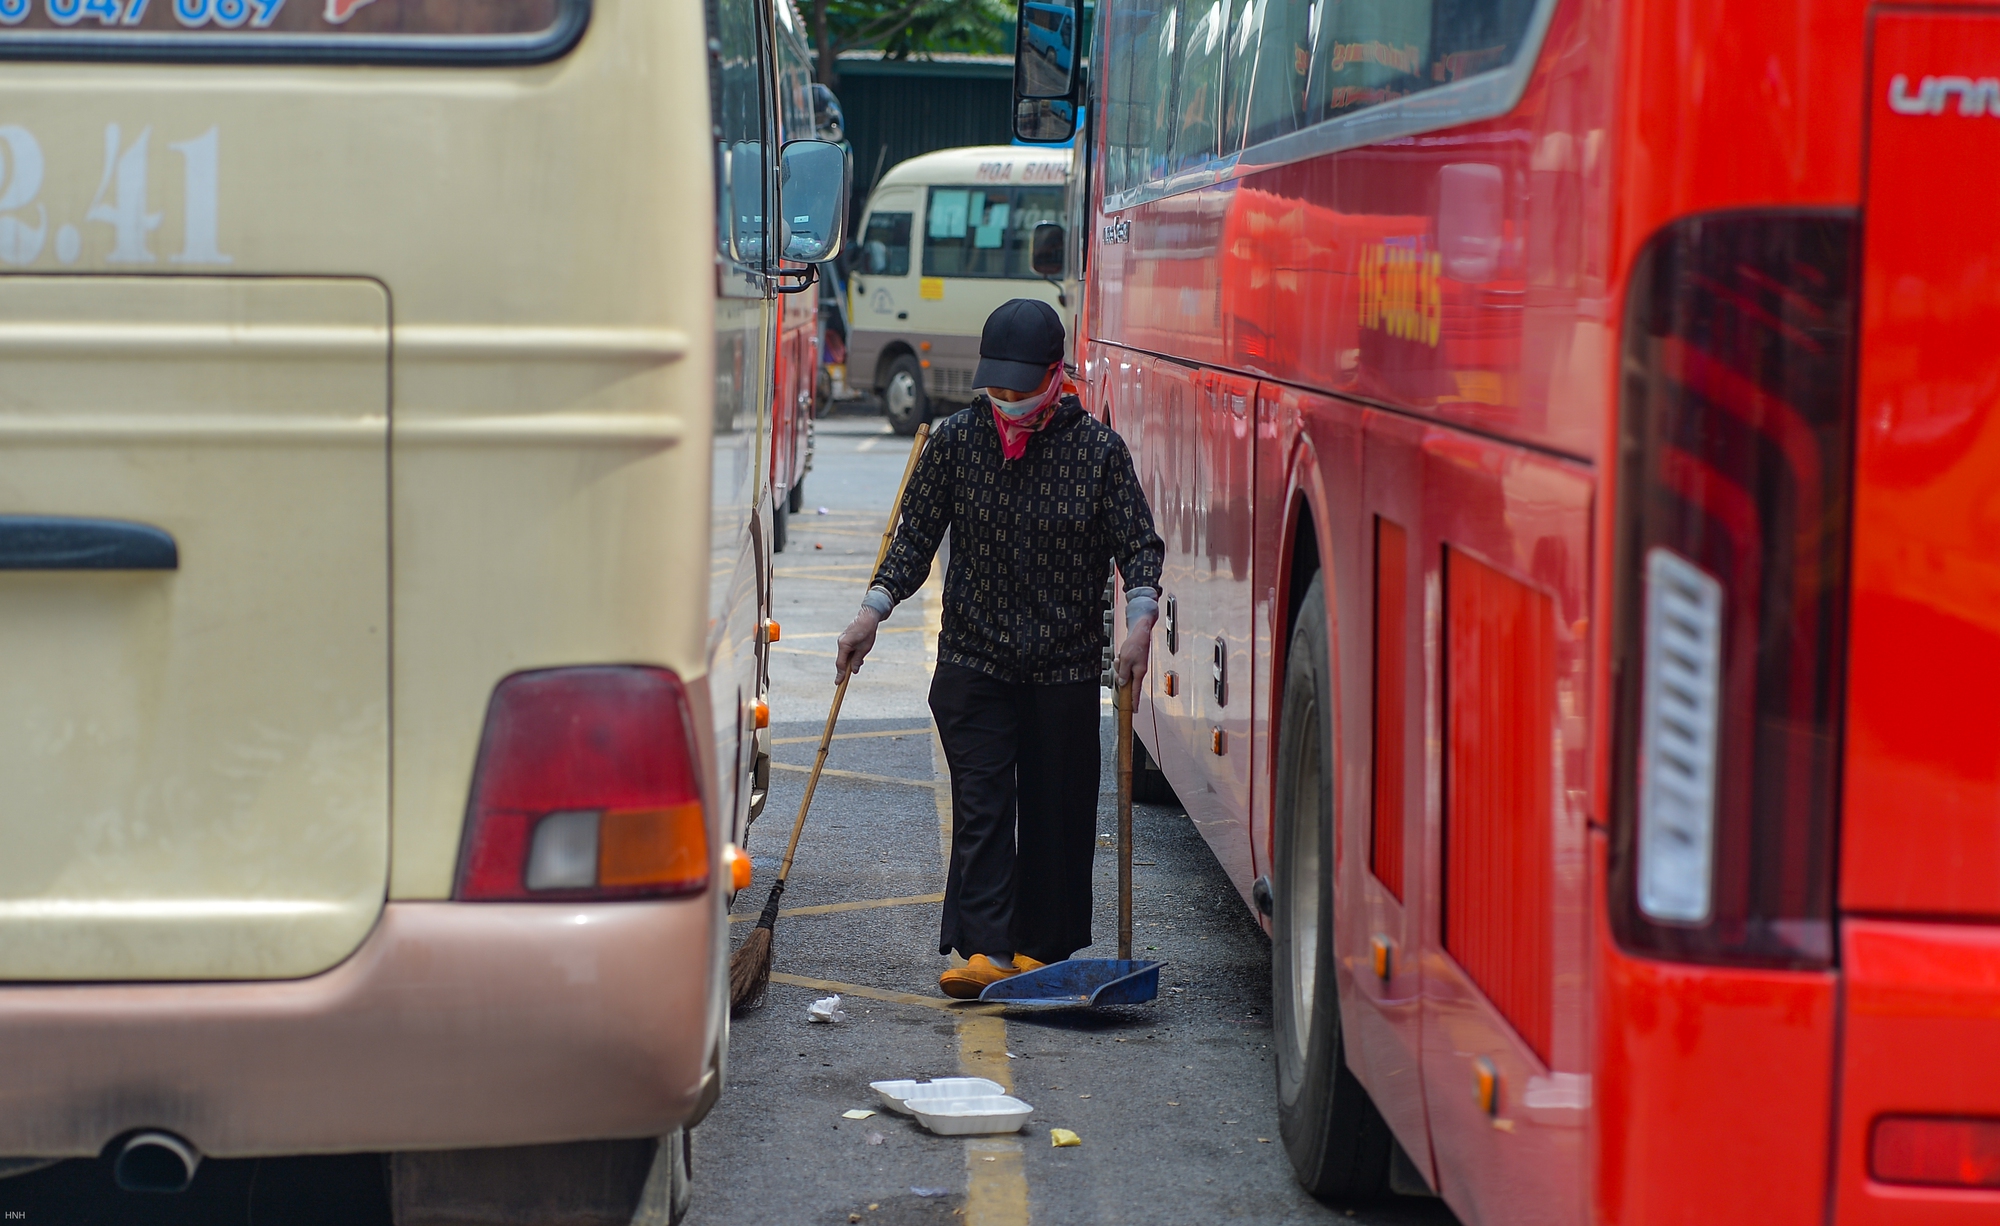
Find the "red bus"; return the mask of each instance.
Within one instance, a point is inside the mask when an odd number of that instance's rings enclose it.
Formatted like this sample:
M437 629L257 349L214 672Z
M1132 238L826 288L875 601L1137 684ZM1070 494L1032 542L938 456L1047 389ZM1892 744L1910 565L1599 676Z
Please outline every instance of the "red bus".
M1272 936L1277 1087L1284 1143L1308 1189L1350 1198L1419 1176L1468 1224L1945 1223L2000 1222L2000 690L2000 345L2000 235L1978 186L2000 147L2000 10L1958 3L1790 5L1691 0L1099 0L1086 71L1025 58L1017 68L1016 132L1058 141L1086 114L1087 397L1133 446L1169 554L1138 738Z
M803 485L813 459L813 423L821 361L818 289L789 284L780 294L780 317L773 363L773 399L770 471L773 552L782 552L788 541L788 516L803 509ZM774 75L778 101L778 124L782 140L817 138L812 73L813 54L805 38L803 22L792 0L773 0L775 40Z

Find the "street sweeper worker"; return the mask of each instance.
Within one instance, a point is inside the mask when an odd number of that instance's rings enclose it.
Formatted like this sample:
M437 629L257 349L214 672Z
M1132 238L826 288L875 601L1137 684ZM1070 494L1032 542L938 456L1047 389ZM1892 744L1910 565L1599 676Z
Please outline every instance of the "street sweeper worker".
M1118 682L1138 684L1146 671L1164 552L1128 450L1120 436L1085 413L1063 371L1064 329L1054 309L1040 300L1014 299L994 310L984 327L975 379L981 398L937 427L909 482L894 539L857 615L838 641L836 677L860 668L884 619L923 585L947 528L951 536L936 667L929 699L952 778L953 828L939 949L967 959L939 976L945 995L970 999L1001 978L1059 960L1091 943L1091 888L1100 770L1099 724L1106 579L1113 560L1123 581L1128 633L1114 663Z

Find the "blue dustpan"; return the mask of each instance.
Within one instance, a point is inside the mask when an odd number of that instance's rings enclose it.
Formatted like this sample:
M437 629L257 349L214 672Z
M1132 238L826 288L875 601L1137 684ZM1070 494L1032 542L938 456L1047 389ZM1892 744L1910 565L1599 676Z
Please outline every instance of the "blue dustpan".
M987 986L980 995L980 1001L1019 1005L1092 1007L1143 1003L1157 998L1159 971L1164 962L1127 959L1070 959L1004 978Z

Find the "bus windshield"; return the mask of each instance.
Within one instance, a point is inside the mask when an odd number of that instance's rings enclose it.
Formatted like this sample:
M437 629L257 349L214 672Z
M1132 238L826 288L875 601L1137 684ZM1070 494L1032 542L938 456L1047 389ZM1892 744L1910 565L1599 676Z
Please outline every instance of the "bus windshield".
M971 188L938 186L930 189L923 259L923 275L937 277L1036 279L1030 263L1030 241L1036 224L1062 221L1065 200L1061 188Z

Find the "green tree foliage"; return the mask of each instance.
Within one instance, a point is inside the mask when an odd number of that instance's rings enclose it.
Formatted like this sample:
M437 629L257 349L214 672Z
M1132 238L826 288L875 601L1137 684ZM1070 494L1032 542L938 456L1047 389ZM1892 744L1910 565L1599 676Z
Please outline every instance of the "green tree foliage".
M837 56L846 50L881 49L890 59L941 52L1011 54L1015 9L1010 0L807 0L819 58L819 79L829 84L837 83Z

